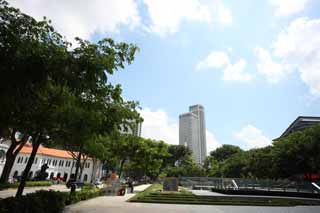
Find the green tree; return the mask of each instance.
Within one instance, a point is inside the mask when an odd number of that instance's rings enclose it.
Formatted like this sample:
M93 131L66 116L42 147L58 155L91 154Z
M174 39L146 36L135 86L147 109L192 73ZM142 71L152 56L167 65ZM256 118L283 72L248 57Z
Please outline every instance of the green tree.
M272 146L268 146L263 148L257 149L253 149L248 151L248 170L253 177L267 179L265 178L271 179L275 178L277 176L276 169L276 164L274 160L275 159L274 152L273 153L274 148Z
M292 133L286 137L281 139L274 144L275 163L277 167L277 171L278 177L282 178L286 178L295 175L302 175L304 174L311 178L311 174L318 173L320 169L320 157L319 153L320 147L320 125L316 125L306 129L302 131L299 131Z
M180 165L183 160L188 157L191 156L192 153L191 152L186 146L182 145L169 145L168 147L168 151L169 155L167 159L165 159L164 164L164 166L171 166Z
M137 48L133 45L122 43L117 44L111 39L104 39L95 44L76 38L80 46L70 50L69 43L63 40L61 36L56 32L47 20L38 21L14 8L8 6L5 1L1 1L0 8L1 23L0 34L1 89L0 96L1 100L5 100L0 113L0 119L5 123L0 126L11 130L13 136L15 131L20 131L26 136L32 136L32 143L33 149L25 169L23 177L17 192L17 197L22 194L26 179L40 144L46 143L58 133L63 131L60 118L66 115L64 107L70 104L82 110L88 110L92 106L104 106L102 126L98 129L103 128L109 130L114 129L125 112L133 111L125 106L133 103L118 101L121 93L121 88L107 83L107 75L132 62ZM86 113L79 113L81 118ZM12 146L16 145L14 140Z
M211 156L207 156L204 162L203 168L205 169L207 176L212 177L221 177L222 175L221 171L221 167L223 163L218 161L213 157Z
M247 153L245 152L242 152L234 154L224 161L223 161L221 169L222 176L224 177L235 178L239 178L248 177L248 162Z
M225 144L210 153L210 156L214 157L217 161L223 161L229 158L233 155L239 153L241 153L243 150L240 149L240 147L232 145Z
M66 49L67 44L62 40L60 35L53 30L46 20L38 22L29 16L25 15L15 8L9 7L6 1L0 0L0 91L1 107L0 116L2 133L7 133L11 140L11 144L6 154L6 163L1 177L0 182L5 182L7 181L14 162L17 155L29 138L29 136L33 136L33 141L38 137L32 134L30 128L34 123L33 116L34 108L40 108L44 106L34 107L38 98L42 98L41 95L47 93L49 89L45 89L48 83L48 79L51 79L51 85L57 83L53 77L53 73L61 71L60 67L65 63L68 55ZM14 136L19 132L24 136L18 139ZM40 90L44 90L41 94Z

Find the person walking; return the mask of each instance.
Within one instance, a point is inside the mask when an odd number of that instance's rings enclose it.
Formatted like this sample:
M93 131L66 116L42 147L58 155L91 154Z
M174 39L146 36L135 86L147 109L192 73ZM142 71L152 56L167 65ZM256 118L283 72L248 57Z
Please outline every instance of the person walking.
M134 191L133 180L129 177L127 182L129 190L129 193L133 193Z

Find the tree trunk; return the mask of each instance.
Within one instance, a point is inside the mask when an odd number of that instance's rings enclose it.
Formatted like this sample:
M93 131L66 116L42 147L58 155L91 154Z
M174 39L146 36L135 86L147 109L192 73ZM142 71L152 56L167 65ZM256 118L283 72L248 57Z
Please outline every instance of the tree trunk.
M82 152L81 154L81 148L78 154L76 164L75 179L77 182L79 179L79 171L81 164L81 156Z
M23 196L22 195L23 191L31 168L38 150L39 146L40 146L40 142L41 138L39 136L38 140L33 143L32 151L27 163L27 164L24 171L22 175L22 178L17 191L16 196L17 197Z
M80 146L79 152L77 157L76 166L75 177L75 181L78 181L79 176L78 178L79 169L81 161L81 148ZM71 185L70 195L75 193L76 187L72 186Z
M120 163L119 174L119 179L121 177L124 164L126 159L122 159Z
M96 179L97 174L96 176L97 170L97 159L95 158L91 158L93 159L93 163L91 177L91 183L94 183Z
M15 140L15 136L16 130L13 130L11 134L11 143L6 153L6 161L1 175L0 182L0 183L4 183L8 182L9 176L15 161L16 157L27 141L28 139L28 135L25 135L22 139L20 143L19 143Z

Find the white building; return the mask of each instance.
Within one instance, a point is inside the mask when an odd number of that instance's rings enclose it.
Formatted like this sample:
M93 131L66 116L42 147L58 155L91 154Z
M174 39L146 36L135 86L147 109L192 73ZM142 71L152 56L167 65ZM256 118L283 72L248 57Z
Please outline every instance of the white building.
M63 150L48 148L40 146L29 174L29 178L33 178L37 172L41 169L42 165L47 164L49 168L45 171L48 173L48 179L58 178L62 178L67 182L75 173L75 164L76 162L73 158L70 152ZM93 181L97 178L100 178L102 174L102 166L100 162L91 158L88 158L84 166L82 174L80 180L84 182L89 182ZM17 176L21 176L25 168L32 150L31 144L26 144L21 150L17 156L13 167L10 174L9 179ZM0 171L2 172L3 167L5 162L4 160L0 161ZM6 151L3 143L2 149Z
M124 128L124 126L121 126L120 132L121 134L125 134L137 136L141 137L142 122L131 120L133 121L129 121L130 124L126 127L128 128Z
M189 107L189 112L179 115L179 144L187 146L192 152L193 159L199 164L202 164L206 157L206 131L205 124L204 107L200 105L194 105Z

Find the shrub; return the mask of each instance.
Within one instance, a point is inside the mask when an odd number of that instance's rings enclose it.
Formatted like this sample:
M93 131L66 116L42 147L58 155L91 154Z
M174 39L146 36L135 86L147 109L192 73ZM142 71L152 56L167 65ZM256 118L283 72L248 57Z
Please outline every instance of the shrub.
M47 186L51 186L52 184L52 182L50 181L27 181L26 183L26 187L32 187ZM20 183L18 182L14 183L4 183L0 184L0 190L6 189L9 188L18 188L18 187Z
M13 197L5 198L7 199L0 200L0 212L5 213L19 212L20 213L40 213L44 212L49 213L58 213L63 211L65 205L66 195L64 192L48 191L41 190L34 193L31 193L17 198Z
M72 204L78 202L82 200L85 200L96 197L103 195L103 193L101 189L97 189L96 188L92 189L83 189L68 197L68 200L67 198L66 203L67 205Z
M57 213L62 212L65 206L71 204L76 203L82 200L86 200L92 198L103 195L102 190L94 188L89 190L85 189L76 192L70 196L69 192L59 192L50 190L50 191L41 190L34 193L31 193L17 198L11 197L0 200L0 212L3 213L44 213L42 212L49 213Z

